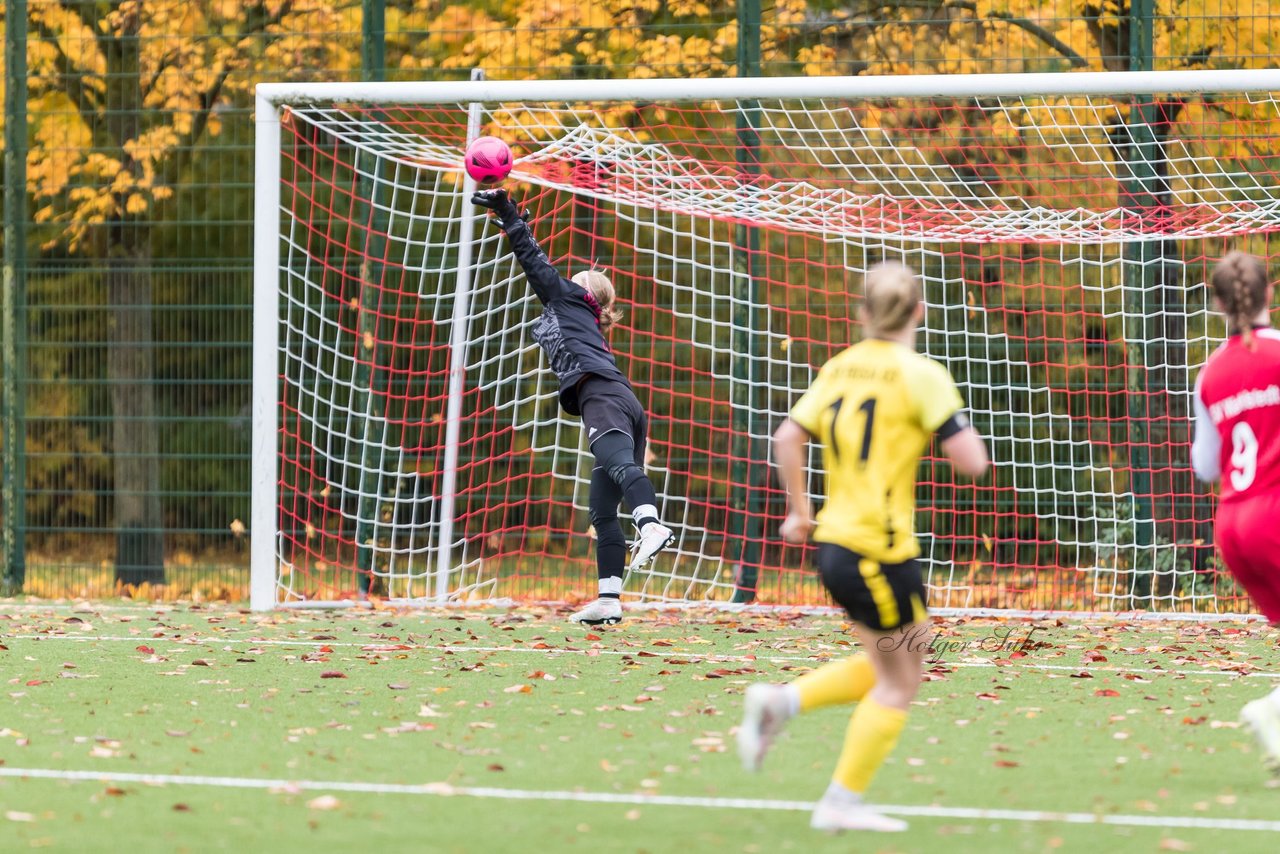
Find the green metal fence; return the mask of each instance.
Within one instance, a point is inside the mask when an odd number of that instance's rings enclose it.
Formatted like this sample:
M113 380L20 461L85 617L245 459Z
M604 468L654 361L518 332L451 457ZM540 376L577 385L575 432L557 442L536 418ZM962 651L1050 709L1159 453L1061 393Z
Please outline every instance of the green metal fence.
M1280 48L1280 0L1217 4L1209 0L1073 0L1048 7L1025 0L900 0L896 2L700 2L696 0L597 0L593 2L451 3L434 0L237 0L195 4L177 0L9 0L2 9L5 34L3 361L3 577L7 589L47 595L103 595L122 585L166 584L169 594L242 598L247 590L253 141L252 86L262 80L463 79L477 65L495 78L1002 72L1265 66Z

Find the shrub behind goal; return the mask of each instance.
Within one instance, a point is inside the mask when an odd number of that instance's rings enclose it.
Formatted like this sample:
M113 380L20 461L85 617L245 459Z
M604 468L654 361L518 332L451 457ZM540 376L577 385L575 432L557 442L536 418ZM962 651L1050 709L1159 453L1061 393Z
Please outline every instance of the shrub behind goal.
M556 406L555 384L527 330L540 311L499 233L468 200L475 184L461 169L467 141L488 134L507 141L517 160L506 186L532 213L531 227L555 263L567 272L596 265L613 278L626 316L610 340L652 419L650 470L678 545L626 582L631 601L825 604L802 550L777 539L784 499L770 468L768 438L822 362L857 338L857 287L865 267L890 257L919 269L927 285L921 349L950 368L992 453L995 474L979 484L957 485L940 459L926 458L919 492L925 568L933 607L959 609L1218 612L1248 607L1213 556L1211 494L1193 482L1188 463L1191 380L1224 330L1207 310L1206 267L1231 247L1270 257L1280 219L1278 73L1253 71L800 79L264 85L258 88L253 607L349 602L366 594L411 602L477 599L562 600L595 576L586 508L591 455Z

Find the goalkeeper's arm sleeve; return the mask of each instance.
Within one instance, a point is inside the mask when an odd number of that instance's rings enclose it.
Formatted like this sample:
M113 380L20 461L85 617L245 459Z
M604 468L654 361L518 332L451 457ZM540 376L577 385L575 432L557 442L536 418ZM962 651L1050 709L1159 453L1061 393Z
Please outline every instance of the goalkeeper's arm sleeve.
M541 301L545 304L565 293L567 289L563 279L536 242L527 225L521 218L506 229L513 253L520 264L530 285Z

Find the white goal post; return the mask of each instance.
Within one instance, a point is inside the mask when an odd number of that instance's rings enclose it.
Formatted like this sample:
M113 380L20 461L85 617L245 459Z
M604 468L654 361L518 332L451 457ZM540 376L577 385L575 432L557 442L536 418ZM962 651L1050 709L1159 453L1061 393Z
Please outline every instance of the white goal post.
M539 312L500 235L468 201L475 185L460 169L465 142L484 132L506 138L518 157L508 185L533 211L533 233L561 267L600 266L616 280L627 316L611 340L653 421L650 470L679 541L649 571L627 578L626 597L636 602L813 605L825 602L798 549L783 547L775 535L782 495L768 468L768 437L822 362L857 337L853 286L866 266L892 256L921 271L928 310L919 346L951 369L993 454L994 478L974 486L960 484L931 456L921 470L919 525L932 606L1003 613L1062 610L1190 615L1247 611L1248 603L1213 556L1211 494L1191 480L1186 457L1191 378L1223 332L1207 305L1204 270L1229 247L1280 255L1280 70L866 77L259 84L256 106L251 608L338 606L372 596L409 604L498 599L563 600L595 589L585 492L591 463L575 422L557 411L554 385L526 331Z

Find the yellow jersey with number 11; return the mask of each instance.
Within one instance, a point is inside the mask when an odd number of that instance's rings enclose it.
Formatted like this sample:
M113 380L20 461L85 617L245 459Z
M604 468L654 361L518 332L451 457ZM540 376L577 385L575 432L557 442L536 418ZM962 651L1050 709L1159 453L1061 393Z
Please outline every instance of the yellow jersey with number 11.
M947 368L901 344L870 338L852 346L826 362L809 389L793 407L789 417L822 444L826 500L818 515L814 540L837 544L881 563L899 563L920 554L914 531L915 489L919 461L935 431L963 409L963 401Z

